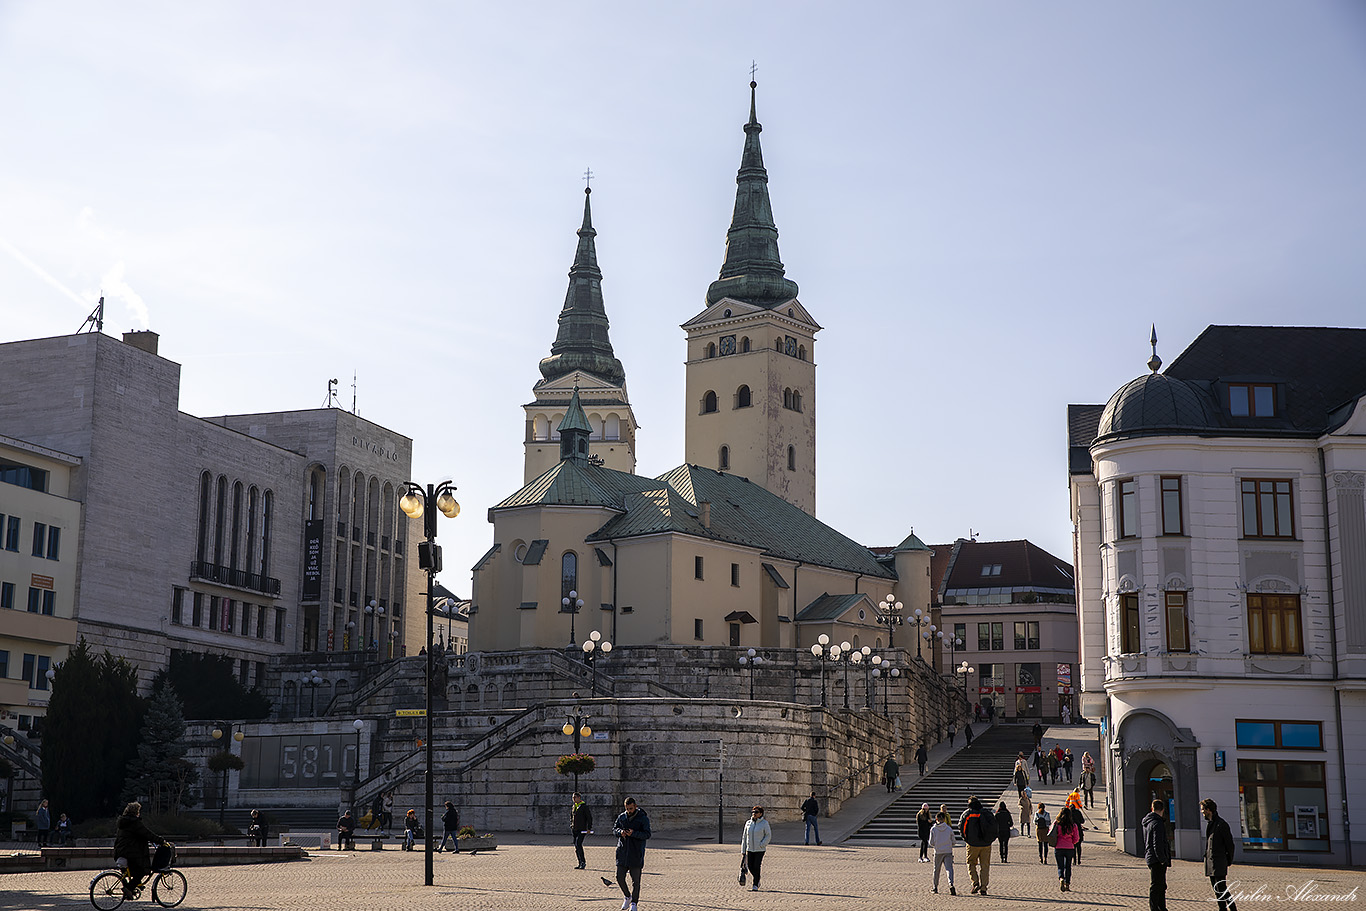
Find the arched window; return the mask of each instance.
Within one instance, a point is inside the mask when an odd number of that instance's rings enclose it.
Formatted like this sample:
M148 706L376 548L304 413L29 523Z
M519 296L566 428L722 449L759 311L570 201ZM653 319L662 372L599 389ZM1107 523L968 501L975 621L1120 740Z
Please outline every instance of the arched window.
M249 569L255 565L255 559L258 531L258 521L259 491L254 485L249 488L247 519L246 542L246 555L245 566ZM322 505L316 502L320 492L316 489L319 485L319 474L317 470L311 472L310 509L316 504L319 511Z
M702 405L702 413L713 413L718 411L718 403L716 393L710 390L704 394Z
M214 564L223 565L223 557L226 515L225 510L227 486L227 480L225 476L219 476L217 484L215 519L215 533Z
M212 479L210 473L206 471L201 475L198 531L197 542L197 561L206 562L207 551Z
M559 427L563 420L564 416L561 412L552 416L550 423L551 431L550 439L558 440L560 437Z
M609 414L606 419L605 426L605 439L611 441L620 440L620 419L618 415L614 414Z
M577 555L571 551L566 551L562 557L562 598L568 598L571 591L576 591L578 587L577 582Z
M263 510L261 532L260 574L263 578L269 575L270 567L270 555L272 528L273 498L273 492L268 490L264 492L263 503Z
M742 408L750 407L752 404L752 398L750 388L746 385L741 385L737 390L735 400L735 408Z
M605 432L605 425L601 416L596 413L588 415L588 419L591 430L590 440L602 440Z
M243 497L243 484L238 481L233 484L232 498L231 533L229 551L230 549L230 568L235 569L239 568L242 517Z
M776 337L774 343L774 349L779 352L783 352L783 341L782 337Z
M546 416L542 414L537 414L533 420L533 440L548 440L550 437L550 429L549 422Z
M795 470L796 465L795 450L794 446L789 446L787 450L787 463L788 470Z
M793 395L793 402L792 407L794 411L802 412L801 392L794 390Z
M785 388L783 394L783 407L790 410L793 408L793 392L791 388Z
M740 345L740 349L741 353L747 353L751 351L751 343L749 337L742 337Z
M720 447L718 463L720 470L724 471L730 469L730 451L728 446L724 445Z
M806 359L806 351L805 346L799 346L798 351L798 358L803 361L807 360Z
M708 343L706 350L706 358L716 358L716 347L714 343Z

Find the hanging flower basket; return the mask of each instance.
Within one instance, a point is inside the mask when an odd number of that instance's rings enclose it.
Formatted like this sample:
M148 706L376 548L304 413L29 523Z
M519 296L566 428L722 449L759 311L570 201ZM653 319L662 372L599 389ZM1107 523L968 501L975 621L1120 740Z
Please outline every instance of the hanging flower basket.
M590 755L581 753L561 755L556 762L556 771L562 775L578 775L591 773L596 768L596 760Z

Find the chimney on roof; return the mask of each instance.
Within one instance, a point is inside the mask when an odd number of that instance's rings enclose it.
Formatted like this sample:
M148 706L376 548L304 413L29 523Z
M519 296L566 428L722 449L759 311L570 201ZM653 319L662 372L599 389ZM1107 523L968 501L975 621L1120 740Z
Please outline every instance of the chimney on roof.
M149 330L137 330L124 333L122 339L124 343L153 355L157 355L158 351L159 334Z
M710 529L711 521L711 502L705 500L700 502L700 521L704 528Z

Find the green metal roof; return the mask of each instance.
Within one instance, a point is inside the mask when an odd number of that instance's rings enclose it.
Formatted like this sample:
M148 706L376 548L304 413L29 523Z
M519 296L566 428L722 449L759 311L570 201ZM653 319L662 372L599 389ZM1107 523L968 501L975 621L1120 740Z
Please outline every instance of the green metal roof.
M798 622L829 621L838 619L857 603L868 598L865 594L859 593L833 595L824 593L798 612L796 618Z
M893 552L906 551L927 551L931 549L928 546L912 532L912 533L893 549Z

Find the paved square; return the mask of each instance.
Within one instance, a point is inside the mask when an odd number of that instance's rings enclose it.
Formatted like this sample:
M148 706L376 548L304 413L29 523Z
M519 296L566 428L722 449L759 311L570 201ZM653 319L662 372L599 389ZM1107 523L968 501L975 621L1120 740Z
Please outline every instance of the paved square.
M1054 864L1040 864L1032 840L1014 839L1009 864L992 863L989 896L970 896L962 849L955 852L960 896L929 894L931 864L916 863L916 850L899 847L805 847L783 843L769 849L764 866L763 892L751 893L737 884L738 847L656 837L647 853L641 911L657 909L793 909L929 909L960 902L975 909L1040 908L1147 908L1147 872L1141 861L1102 844L1087 844L1070 893L1059 893ZM304 861L268 865L183 868L190 883L186 909L281 909L285 911L451 911L562 911L567 908L618 910L622 901L618 889L603 885L601 876L614 877L613 842L600 836L588 846L589 869L578 872L570 842L517 835L491 854L436 855L435 887L423 887L423 854L395 851L321 852ZM93 871L8 874L0 878L0 908L30 911L89 908L88 889ZM1305 907L1285 898L1287 888L1313 880L1319 893L1345 894L1364 880L1359 872L1327 869L1238 866L1233 872L1248 893L1262 885L1266 900L1243 902L1243 908ZM1177 861L1170 873L1169 904L1173 910L1213 907L1200 864ZM654 826L662 829L668 814L652 807ZM124 908L155 908L150 902L134 902ZM1366 907L1351 901L1333 904Z

